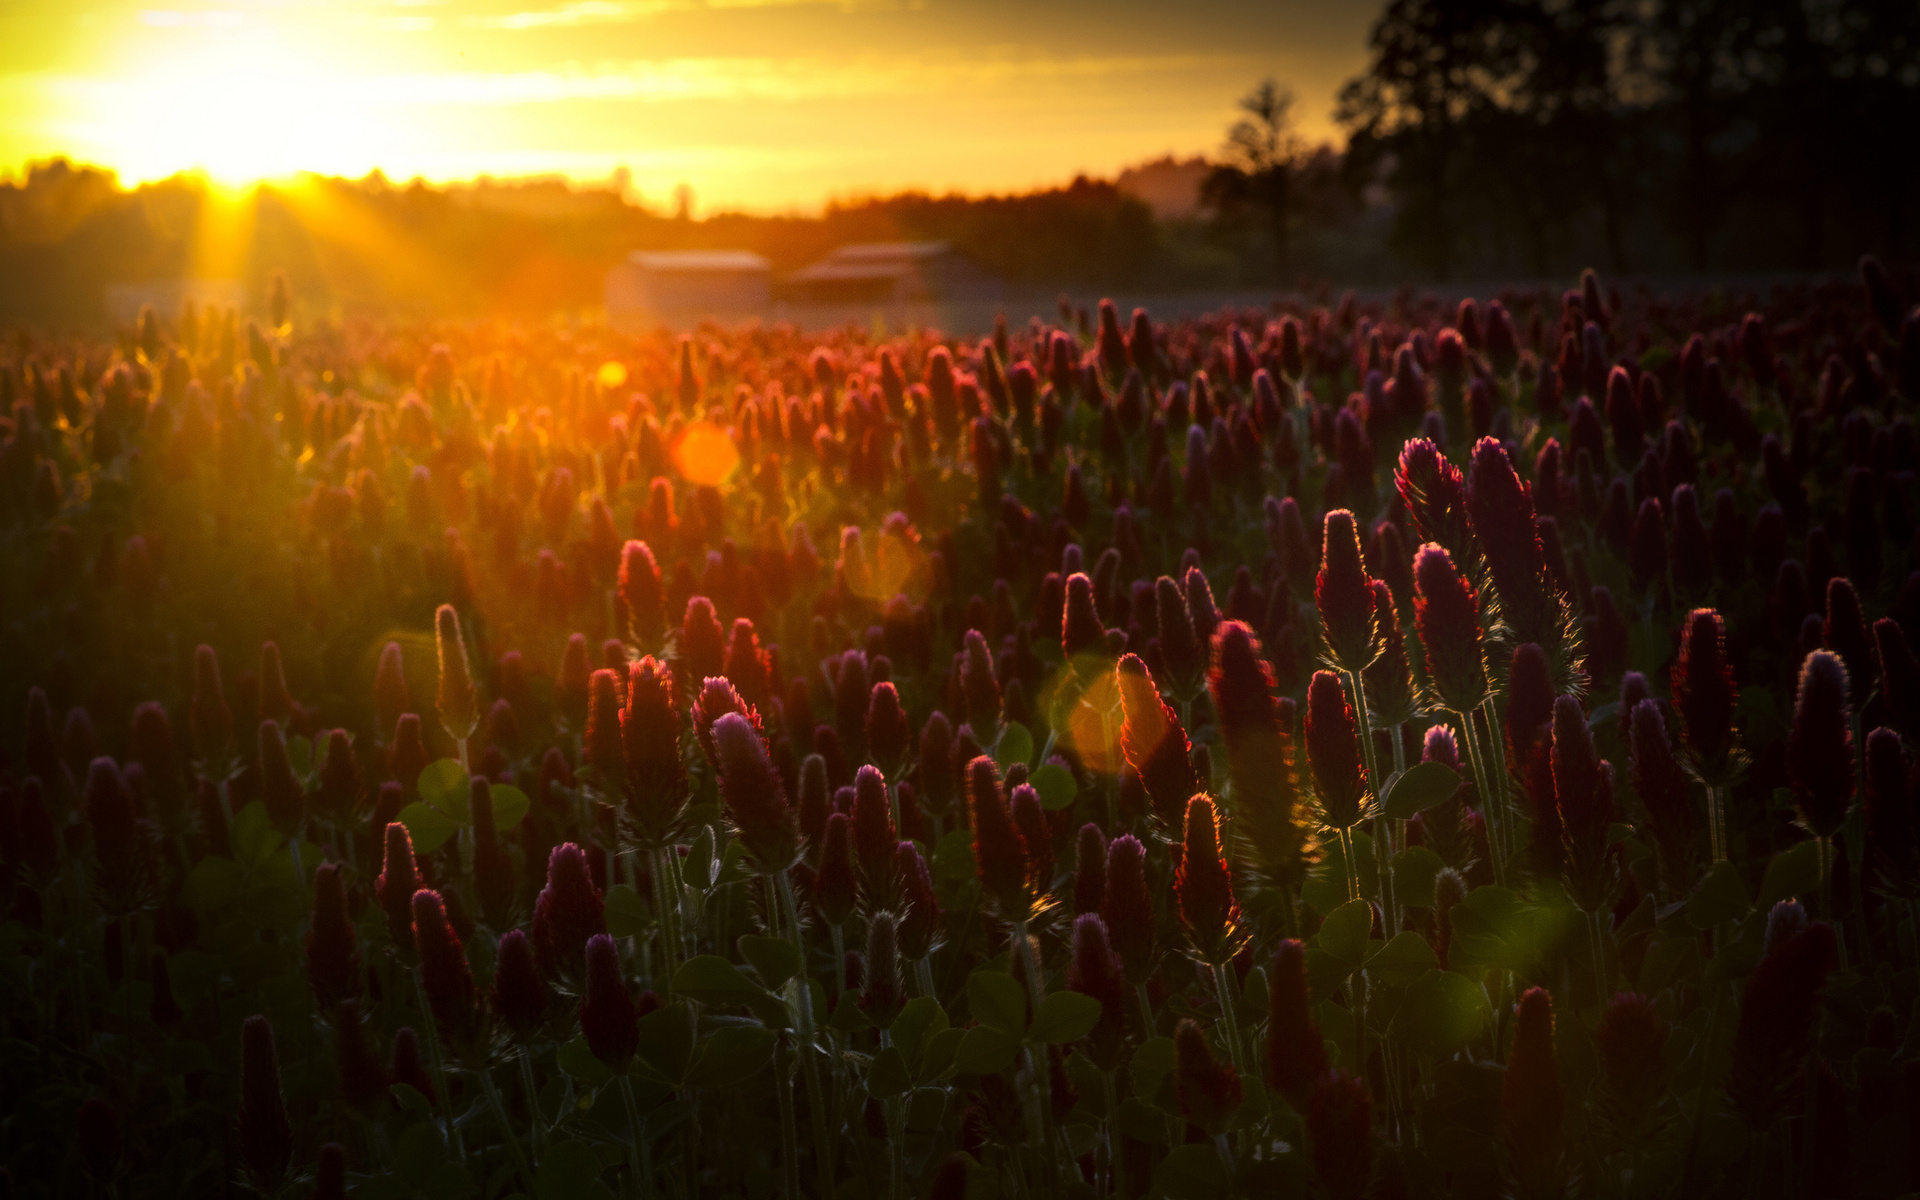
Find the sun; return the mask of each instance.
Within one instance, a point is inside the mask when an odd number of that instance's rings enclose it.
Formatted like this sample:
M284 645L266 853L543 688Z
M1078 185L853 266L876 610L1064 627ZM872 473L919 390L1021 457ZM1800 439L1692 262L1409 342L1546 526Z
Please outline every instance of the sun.
M177 53L141 53L122 71L99 81L92 91L89 120L104 157L131 181L153 180L184 170L200 171L219 183L235 187L310 171L358 175L372 169L391 146L393 127L379 118L360 79L324 45L299 43L268 27L205 30Z

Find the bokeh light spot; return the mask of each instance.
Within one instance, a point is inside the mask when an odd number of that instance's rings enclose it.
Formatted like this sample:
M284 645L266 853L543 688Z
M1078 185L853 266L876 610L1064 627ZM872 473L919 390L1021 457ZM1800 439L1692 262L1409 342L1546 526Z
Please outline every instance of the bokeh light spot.
M739 463L738 449L726 432L710 422L698 421L688 426L673 449L674 462L679 473L690 482L700 485L717 485L728 479Z
M624 363L609 360L598 369L597 376L598 382L603 388L612 389L619 388L627 382L628 372Z

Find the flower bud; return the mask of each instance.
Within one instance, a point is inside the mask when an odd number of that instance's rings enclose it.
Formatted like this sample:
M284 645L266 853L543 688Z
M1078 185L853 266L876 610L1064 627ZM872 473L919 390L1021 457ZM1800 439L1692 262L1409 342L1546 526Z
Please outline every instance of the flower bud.
M1813 922L1771 944L1743 987L1727 1085L1735 1110L1753 1131L1768 1130L1799 1093L1806 1062L1813 1045L1820 995L1836 960L1837 944L1833 928L1825 922Z
M357 999L361 990L362 968L355 927L349 914L338 863L323 863L315 871L314 882L313 921L305 940L307 972L318 1002L325 1007L343 1000Z
M627 702L619 717L628 817L642 846L649 849L671 843L679 831L690 796L685 762L680 749L680 720L676 708L672 673L664 664L648 655L632 665L629 672Z
M1801 822L1818 837L1833 838L1845 821L1855 791L1850 708L1847 699L1847 672L1839 656L1827 651L1814 651L1807 656L1801 669L1793 718L1787 739L1787 765Z
M637 1009L621 971L617 947L613 939L604 933L597 933L584 944L585 987L580 1006L580 1022L589 1050L616 1075L624 1072L636 1052L638 1043Z
M1683 737L1699 773L1711 786L1727 781L1735 764L1733 719L1737 697L1731 665L1726 655L1724 622L1716 611L1704 608L1692 610L1683 629L1677 661L1672 674L1673 703L1680 720Z
M612 669L594 670L589 677L587 714L582 743L582 757L594 773L594 779L602 793L609 796L618 796L626 778L620 719L623 683Z
M826 817L817 867L813 880L813 896L817 909L829 925L843 925L854 910L857 893L852 857L851 823L846 814L835 812Z
M249 1016L243 1024L241 1042L241 1096L238 1121L238 1137L241 1160L257 1189L269 1195L276 1191L285 1178L293 1153L293 1135L281 1087L281 1078L273 1030L265 1015Z
M1355 717L1339 676L1325 670L1313 675L1308 690L1308 708L1305 719L1305 741L1322 813L1329 827L1346 830L1360 823L1367 814L1367 773L1361 757Z
M718 619L713 602L705 596L690 596L683 615L680 646L680 659L676 666L676 673L690 682L721 675L724 667L725 649L725 633Z
M1314 1018L1308 983L1304 944L1296 939L1283 939L1274 950L1269 981L1269 1020L1264 1069L1267 1082L1298 1108L1303 1107L1316 1082L1328 1069L1324 1038Z
M459 619L453 606L444 604L436 610L435 625L436 647L439 669L436 705L443 727L456 742L463 742L477 726L479 714L476 693Z
M1693 840L1694 815L1686 777L1673 751L1659 703L1651 699L1638 701L1629 712L1630 781L1647 811L1660 854L1663 876L1674 894L1684 894L1690 881L1689 862Z
M1156 816L1169 831L1178 828L1188 800L1200 788L1190 762L1190 744L1176 714L1162 699L1142 660L1130 653L1121 658L1116 672L1123 717L1119 743L1126 760L1140 778Z
M420 978L442 1042L457 1054L468 1051L485 1032L479 997L460 937L452 927L440 893L422 887L412 898L413 934Z
M865 963L858 1005L880 1028L889 1026L905 1004L906 996L898 955L896 918L890 911L881 911L874 914L868 928Z
M585 635L576 633L570 635L563 650L553 689L554 702L569 730L583 730L589 711L592 667Z
M1457 713L1471 713L1486 698L1487 680L1481 650L1482 635L1477 592L1459 572L1445 549L1430 542L1417 550L1414 560L1415 627L1425 652L1430 684L1441 705Z
M725 713L713 723L712 734L721 798L728 815L761 872L771 874L785 869L798 856L799 838L797 816L787 800L784 787L768 756L767 748L754 724L739 713Z
M913 738L913 732L894 683L889 680L872 684L865 722L865 733L869 752L875 762L884 770L898 775L906 765Z
M516 1039L524 1043L532 1038L547 1018L551 1002L547 986L537 967L532 943L521 930L509 930L499 938L491 988L491 1001L493 1010Z
M1184 847L1173 883L1181 922L1201 959L1208 962L1219 963L1230 950L1238 919L1229 865L1221 855L1216 813L1212 800L1199 794L1190 799L1186 813Z
M1132 834L1122 834L1109 842L1106 869L1106 885L1101 914L1116 952L1121 958L1129 983L1143 984L1150 978L1155 964L1155 913L1146 878L1144 848Z
M1329 653L1342 671L1357 672L1372 662L1378 650L1378 629L1373 594L1362 556L1358 528L1352 513L1341 508L1327 513L1323 527L1322 565L1316 578L1315 598Z
M1305 1127L1312 1163L1331 1200L1360 1200L1367 1195L1372 1169L1373 1138L1370 1097L1364 1080L1337 1069L1325 1071L1315 1079L1305 1099Z
M965 635L959 670L959 684L968 722L979 734L988 735L997 728L1001 720L1002 699L1000 685L995 676L992 657L980 632L976 629L968 629Z
M1017 920L1025 918L1030 903L1027 849L1004 794L997 769L992 759L982 754L968 763L968 790L976 866L984 894L996 904L1004 919Z
M650 644L659 634L665 618L665 596L662 588L661 573L651 549L645 541L628 540L622 548L618 575L617 590L628 617L631 633L637 641Z
M1510 1170L1523 1194L1556 1194L1565 1173L1565 1097L1554 1044L1554 1017L1551 997L1545 989L1536 987L1523 992L1516 1011L1512 1041L1502 1085L1501 1114Z
M392 944L409 955L413 947L411 928L413 894L422 887L409 832L405 826L396 822L386 825L384 866L375 884L375 897L387 917Z
M530 932L535 958L545 976L570 991L578 988L585 976L584 947L590 937L605 932L604 900L600 889L595 886L585 855L579 846L570 842L555 847L550 854L547 881L536 900Z
M1204 1031L1190 1018L1183 1018L1177 1025L1174 1038L1176 1094L1182 1110L1190 1122L1213 1135L1220 1134L1244 1098L1241 1083L1231 1064L1217 1062Z

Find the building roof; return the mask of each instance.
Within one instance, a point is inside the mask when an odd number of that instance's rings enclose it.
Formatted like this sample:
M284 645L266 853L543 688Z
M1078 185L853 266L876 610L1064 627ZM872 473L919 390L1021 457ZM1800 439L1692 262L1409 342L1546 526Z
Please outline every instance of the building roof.
M791 274L790 281L802 283L887 278L907 274L951 252L949 242L903 242L851 244L839 247L815 263Z
M683 272L766 272L770 270L770 260L751 252L734 250L691 250L687 251L635 251L628 256L628 263L650 271Z

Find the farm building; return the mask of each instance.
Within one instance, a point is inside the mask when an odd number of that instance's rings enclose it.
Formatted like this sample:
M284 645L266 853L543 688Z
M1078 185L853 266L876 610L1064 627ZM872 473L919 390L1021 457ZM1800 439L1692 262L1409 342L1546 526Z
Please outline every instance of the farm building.
M611 320L698 316L741 317L759 315L767 309L770 300L771 270L768 260L751 252L732 250L701 250L693 251L637 251L608 273L604 303Z
M797 303L828 304L900 303L997 298L1002 289L1001 281L980 269L945 242L852 243L838 248L821 260L786 277L783 293Z

